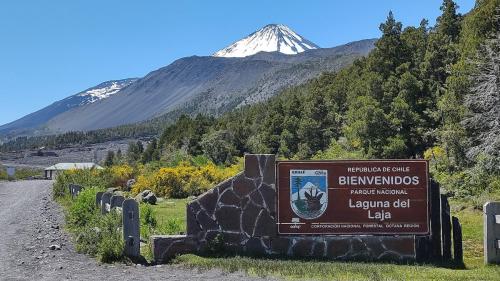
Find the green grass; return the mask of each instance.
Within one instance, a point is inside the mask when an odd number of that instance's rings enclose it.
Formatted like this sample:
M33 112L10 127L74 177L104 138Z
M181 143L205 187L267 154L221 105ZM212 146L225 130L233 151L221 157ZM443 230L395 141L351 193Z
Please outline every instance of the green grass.
M451 201L452 214L458 217L462 225L464 248L464 258L466 269L454 269L441 267L434 265L405 265L353 262L274 259L259 259L247 257L231 257L227 258L203 257L195 255L183 255L176 258L173 262L190 268L199 268L206 269L219 268L227 272L243 271L253 276L269 276L287 279L316 280L444 280L448 281L469 280L500 280L500 266L483 266L483 254L482 211L467 206L467 202ZM167 199L154 206L159 221L173 218L181 220L185 228L185 209L188 199Z
M169 220L174 219L179 220L181 227L180 231L185 232L186 230L186 204L191 200L187 199L166 199L160 202L153 206L154 211L155 209L157 219L159 224L162 225L166 224Z
M147 240L147 243L141 247L141 253L146 259L146 260L151 262L153 258L149 239L149 235L154 234L177 234L180 232L186 233L186 204L191 200L187 199L165 199L160 201L155 205L149 205L152 209L154 213L153 215L156 220L157 225L154 230L146 229L148 227L141 222L141 238Z
M202 257L195 255L183 255L176 258L173 262L190 268L197 268L206 269L219 268L227 272L243 271L253 276L269 276L286 279L317 280L444 280L448 281L471 280L500 280L500 266L483 266L483 219L481 211L470 207L468 202L452 200L450 203L453 215L458 217L462 225L464 248L464 261L467 269L458 269L446 268L433 265L405 265L353 262L274 259L259 259L247 257L230 257L226 258ZM186 211L185 209L188 199L166 199L154 206L159 224L173 218L182 221L183 232L185 230Z
M444 280L448 281L471 280L499 280L500 276L500 266L495 266L481 267L470 269L461 270L435 267L431 265L403 265L372 263L352 262L304 261L297 260L263 259L258 259L246 257L216 258L211 258L201 257L194 255L183 255L176 258L174 262L190 268L200 268L204 269L219 268L227 272L244 271L250 275L263 277L270 276L287 279L326 280Z

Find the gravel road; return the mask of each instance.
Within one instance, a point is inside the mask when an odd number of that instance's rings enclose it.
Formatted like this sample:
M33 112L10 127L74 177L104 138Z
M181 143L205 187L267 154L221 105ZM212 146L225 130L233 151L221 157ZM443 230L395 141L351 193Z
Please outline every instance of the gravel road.
M110 265L98 263L95 259L76 252L69 236L62 228L64 223L61 207L51 199L52 181L19 181L15 182L0 182L0 280L183 280L236 280L240 281L251 280L263 280L250 277L243 273L225 273L219 270L190 270L177 265L165 265L148 267L137 265L114 264ZM49 246L54 244L60 245L62 250L50 250Z

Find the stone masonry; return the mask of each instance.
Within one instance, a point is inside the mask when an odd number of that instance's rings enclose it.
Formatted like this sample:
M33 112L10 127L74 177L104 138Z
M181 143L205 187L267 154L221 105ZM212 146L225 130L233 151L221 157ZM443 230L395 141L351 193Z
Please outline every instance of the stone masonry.
M416 257L415 236L375 236L367 235L345 236L325 235L321 236L301 235L277 235L276 213L275 155L265 154L263 155L245 155L245 171L230 179L226 180L188 204L187 209L187 235L178 236L151 236L153 256L157 262L164 262L178 254L189 253L207 254L216 249L222 250L226 253L257 256L285 256L348 260L361 260L414 261Z

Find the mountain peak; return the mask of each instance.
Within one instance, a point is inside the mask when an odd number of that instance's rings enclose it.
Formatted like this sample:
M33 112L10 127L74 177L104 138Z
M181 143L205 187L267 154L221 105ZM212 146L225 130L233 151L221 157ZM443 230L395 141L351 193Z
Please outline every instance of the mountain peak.
M278 52L291 55L300 53L310 49L315 49L319 48L317 45L301 36L285 25L281 24L268 24L259 30L221 50L220 50L212 55L216 57L244 57L253 55L259 52Z

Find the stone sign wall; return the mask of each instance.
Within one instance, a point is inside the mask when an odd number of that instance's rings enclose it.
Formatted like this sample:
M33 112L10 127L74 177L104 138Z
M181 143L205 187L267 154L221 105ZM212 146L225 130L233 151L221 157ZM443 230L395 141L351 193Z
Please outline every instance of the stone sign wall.
M189 253L206 254L216 251L243 255L304 257L349 260L365 260L378 261L383 260L400 262L426 260L433 258L442 259L441 239L436 239L436 235L441 236L441 222L439 192L437 196L439 202L430 207L439 212L431 221L431 233L427 235L280 235L277 231L276 177L276 163L274 155L245 155L245 171L218 185L187 205L187 233L182 235L151 236L152 253L156 262L165 262L179 254ZM438 247L437 252L432 251Z

